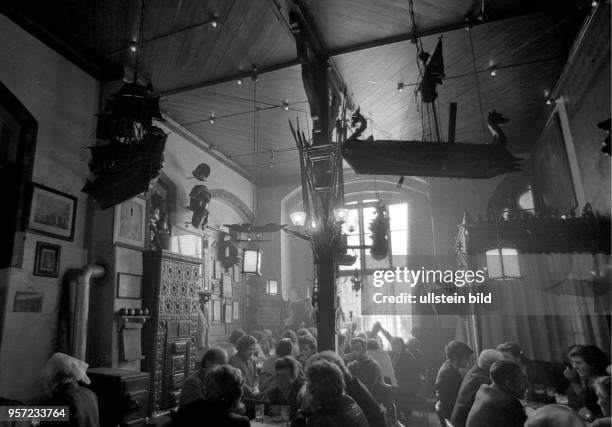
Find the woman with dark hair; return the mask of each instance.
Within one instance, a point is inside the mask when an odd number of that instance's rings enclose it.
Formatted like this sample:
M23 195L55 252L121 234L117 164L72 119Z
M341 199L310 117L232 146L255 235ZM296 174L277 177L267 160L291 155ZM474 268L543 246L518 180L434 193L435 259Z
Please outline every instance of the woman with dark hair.
M173 421L173 427L187 427L201 425L209 427L246 427L250 426L249 418L232 413L240 403L243 387L243 379L239 370L228 365L220 365L210 369L206 376L204 388L204 397L196 400L180 407Z
M600 376L606 375L606 368L609 364L609 359L602 350L595 346L591 345L576 345L571 347L568 356L571 363L571 368L567 367L564 372L565 378L569 381L570 385L567 391L569 406L578 411L585 420L590 421L599 416L603 415L601 409L597 403L597 396L594 389L594 380Z
M259 380L254 357L257 342L255 338L249 335L245 335L238 340L236 348L237 353L229 359L229 364L240 370L244 383L244 393L247 398L255 397L259 392Z
M324 360L320 360L309 364L306 374L307 379L306 394L310 403L309 408L310 412L307 416L308 420L307 425L321 427L336 427L340 426L361 427L369 427L368 422L362 410L352 398L345 393L345 384L342 372L335 364Z

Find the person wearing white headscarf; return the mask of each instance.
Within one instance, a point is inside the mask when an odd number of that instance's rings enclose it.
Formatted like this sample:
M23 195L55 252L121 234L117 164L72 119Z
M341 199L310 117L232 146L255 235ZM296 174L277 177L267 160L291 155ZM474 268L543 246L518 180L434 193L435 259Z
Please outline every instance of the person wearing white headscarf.
M67 424L62 422L63 427L99 427L99 417L98 400L94 392L78 383L90 385L90 380L85 373L89 364L63 353L55 353L48 360L42 371L41 377L48 399L45 405L56 406L67 406L69 413L69 420ZM52 425L52 423L44 422L40 426Z

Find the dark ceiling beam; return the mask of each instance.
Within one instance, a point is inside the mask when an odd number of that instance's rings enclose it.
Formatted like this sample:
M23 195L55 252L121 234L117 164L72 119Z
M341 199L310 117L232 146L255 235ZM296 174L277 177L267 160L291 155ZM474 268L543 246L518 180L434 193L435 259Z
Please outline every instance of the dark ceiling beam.
M74 47L48 30L38 23L26 16L7 2L0 1L0 13L2 14L47 46L97 80L103 83L119 79L123 77L123 67L120 65L94 56L94 55L83 53L83 49Z
M414 40L414 32L409 32L392 36L331 49L327 53L330 58L346 54L406 41ZM497 22L547 10L558 9L562 7L567 7L567 2L563 1L559 1L558 3L546 2L543 5L538 2L530 2L530 6L522 9L512 8L510 12L502 15L490 16L484 23L474 22L478 25L485 25L489 23ZM250 76L250 71L247 71L200 82L184 86L162 91L162 96L170 96L193 90L204 88L248 77ZM432 36L465 28L465 21L429 29L422 31L417 31L416 38ZM290 61L261 68L258 68L258 75L262 75L270 72L276 71L302 64L297 58ZM282 17L284 22L284 17L278 8L280 6L277 0L269 0L278 18Z
M328 70L329 80L332 86L336 91L344 96L346 100L348 110L351 111L355 109L356 105L346 84L334 62L321 34L318 29L314 18L303 1L299 0L294 0L294 2L306 32L306 36L309 41L309 46L314 50L314 54L319 57L326 60L328 64Z

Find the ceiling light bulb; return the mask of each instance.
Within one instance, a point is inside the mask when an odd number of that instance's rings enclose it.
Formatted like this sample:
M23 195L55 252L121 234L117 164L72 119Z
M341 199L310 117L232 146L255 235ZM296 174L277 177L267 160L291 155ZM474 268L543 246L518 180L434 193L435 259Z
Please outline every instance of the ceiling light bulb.
M210 24L212 28L217 28L218 26L218 21L216 19L212 19L214 20L211 20Z
M550 98L549 97L546 101L546 105L551 105L553 104L553 100Z
M243 80L240 78L241 79L237 79L236 83L238 84L236 85L240 85L239 86L243 84Z
M594 7L596 7L599 3L599 1L595 0L594 0L591 2L591 6Z
M399 82L397 86L397 90L400 92L402 92L404 88L404 84L403 82Z
M283 104L283 109L286 111L290 110L289 109L289 105L288 101L284 101Z
M129 48L130 52L131 52L135 53L137 50L137 46L136 42L131 42Z
M493 68L492 70L491 68L490 74L493 78L494 77L497 75L497 72L495 68Z
M211 114L209 118L209 123L214 124L215 122L215 118L214 114Z

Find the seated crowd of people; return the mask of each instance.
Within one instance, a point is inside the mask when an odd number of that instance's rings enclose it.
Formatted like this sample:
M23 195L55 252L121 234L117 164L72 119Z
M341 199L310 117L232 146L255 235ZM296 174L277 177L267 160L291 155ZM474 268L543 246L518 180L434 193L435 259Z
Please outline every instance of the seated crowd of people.
M372 330L340 338L338 351L317 351L316 328L285 331L277 341L270 330L247 333L235 329L223 347L212 347L203 354L199 370L184 380L178 409L172 415L172 427L193 426L250 426L258 408L264 407L267 415L296 427L309 426L399 427L410 421L415 402L426 398L425 386L427 371L418 328L413 328L411 340L394 337L377 322ZM612 426L609 359L601 349L591 345L573 345L567 353L569 364L563 373L567 389L555 390L560 398L534 408L526 404L525 398L538 392L530 362L516 342L506 342L493 349L482 350L472 367L474 352L467 344L454 340L445 345L446 359L438 371L435 383L436 411L442 427L537 427ZM44 384L51 403L71 407L71 426L99 427L96 394L78 384L88 383L85 363L57 352L49 361L43 372ZM382 350L382 337L388 340L391 350Z

